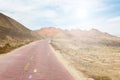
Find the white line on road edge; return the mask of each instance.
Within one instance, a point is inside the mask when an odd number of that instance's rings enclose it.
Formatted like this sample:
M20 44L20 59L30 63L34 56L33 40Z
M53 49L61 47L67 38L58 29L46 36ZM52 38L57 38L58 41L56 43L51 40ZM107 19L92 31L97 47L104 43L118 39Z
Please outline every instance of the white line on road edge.
M87 80L87 77L82 72L81 73L79 72L79 74L77 74L78 72L76 69L69 65L69 62L62 57L64 56L60 55L60 53L59 52L54 50L54 48L49 44L49 46L62 65L64 65L64 66L71 75L71 76L73 76L73 77L75 80ZM79 75L79 74L81 74Z

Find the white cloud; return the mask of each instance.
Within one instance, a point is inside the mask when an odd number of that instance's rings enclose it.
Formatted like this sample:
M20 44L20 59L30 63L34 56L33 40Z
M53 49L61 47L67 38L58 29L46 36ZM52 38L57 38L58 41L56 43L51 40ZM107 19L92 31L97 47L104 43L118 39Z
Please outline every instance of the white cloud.
M106 21L108 22L118 22L119 21L120 23L120 16L112 18L111 18Z
M43 17L54 18L59 18L64 20L66 17L70 17L75 19L75 16L78 20L78 18L82 18L87 17L90 12L90 10L89 9L94 7L94 8L99 6L98 3L100 4L100 0L70 0L72 1L66 0L41 0L43 1L39 0L1 0L0 10L4 11L5 13L9 15L16 18L21 20L21 17L18 16L21 14L21 16L26 16L27 18L30 17L32 19ZM45 8L48 6L53 6L54 8L57 7L59 8L56 8L60 11L56 12L55 10L50 10ZM64 15L59 14L61 13ZM11 12L13 13L10 13Z
M48 24L48 26L52 26L50 25L53 24L59 26L64 27L68 26L67 27L71 26L73 29L73 26L76 26L76 28L89 29L95 26L96 28L103 29L103 27L100 26L104 26L107 31L108 27L105 27L106 26L115 26L119 25L120 17L110 19L104 18L102 18L96 19L91 16L94 16L94 13L107 10L108 8L109 10L109 6L106 6L104 2L104 0L0 0L0 11L17 20L31 29L37 29L42 25L40 24L34 24L36 23L35 21L39 22L40 21L43 19L48 22L49 20L49 23L42 23L44 24ZM107 24L111 24L112 25L107 25ZM49 24L50 22L51 24ZM110 23L111 22L113 23Z

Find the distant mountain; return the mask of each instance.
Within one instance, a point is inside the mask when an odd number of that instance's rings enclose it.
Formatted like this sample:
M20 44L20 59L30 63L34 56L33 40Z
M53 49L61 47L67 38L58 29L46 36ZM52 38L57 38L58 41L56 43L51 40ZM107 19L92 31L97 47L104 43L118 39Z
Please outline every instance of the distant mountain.
M100 45L115 46L120 46L120 38L112 35L105 32L102 32L96 29L92 29L88 31L74 30L68 31L69 34L70 32L70 36L71 34L74 38L76 40L85 44L94 45Z
M94 29L93 29L86 31L78 29L72 29L74 30L69 30L68 33L73 36L75 37L79 37L77 38L82 37L99 37L97 36L102 37L113 37L113 36L107 33L99 31L100 30Z
M41 28L41 29L36 31L38 34L39 32L39 35L43 36L45 38L62 38L67 37L67 36L64 30L58 28L50 27L48 28Z
M24 39L22 40L27 39L34 39L39 38L39 35L36 33L28 29L24 26L15 20L1 13L0 14L0 40L8 39L12 40L17 39L17 40L21 40Z
M89 45L101 45L116 46L120 46L120 38L109 34L104 32L102 32L96 29L92 29L87 31L79 30L81 29L66 30L61 29L57 28L49 27L51 28L43 28L39 30L37 30L38 33L46 38L49 38L47 37L52 38L56 38L54 39L58 38L57 39L61 38L64 39L74 39L76 41Z
M41 28L40 30L36 30L37 33L44 36L49 37L59 37L57 38L62 37L69 37L67 36L72 37L76 38L75 37L77 38L84 37L98 37L96 38L101 37L112 37L116 38L114 37L118 38L118 37L111 35L105 32L102 32L96 29L92 29L88 31L77 29L65 30L58 28L53 27L50 27L46 28Z

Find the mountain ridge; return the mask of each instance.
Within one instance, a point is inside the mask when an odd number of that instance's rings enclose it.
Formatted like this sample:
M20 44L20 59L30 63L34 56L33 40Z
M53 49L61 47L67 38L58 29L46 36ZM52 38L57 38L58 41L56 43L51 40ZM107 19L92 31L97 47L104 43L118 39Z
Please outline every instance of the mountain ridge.
M42 28L38 30L35 31L40 34L46 35L49 36L47 35L52 36L53 36L59 33L68 34L72 36L77 36L78 33L80 37L80 35L86 36L90 35L88 36L92 35L90 36L95 35L93 36L98 35L102 35L107 36L111 37L109 36L114 37L118 37L113 35L112 35L106 32L98 31L100 30L96 29L93 28L89 30L86 30L74 29L69 30L65 29L66 30L58 28L54 27L49 27L45 28ZM53 35L48 34L50 33ZM48 32L47 33L47 31L48 31Z
M52 39L68 39L68 40L72 39L79 42L83 44L89 45L93 45L97 46L101 45L114 46L119 46L120 44L120 38L112 35L108 33L104 32L102 32L96 29L92 29L87 31L84 31L79 29L65 30L57 28L52 27L48 28L50 27L46 28L43 28L39 30L35 31L39 34L43 36L45 37L43 38L48 38L48 37Z
M15 20L1 13L0 14L0 39L6 39L6 36L8 36L12 38L13 39L30 39L37 38L38 35L32 31L27 28L26 27Z

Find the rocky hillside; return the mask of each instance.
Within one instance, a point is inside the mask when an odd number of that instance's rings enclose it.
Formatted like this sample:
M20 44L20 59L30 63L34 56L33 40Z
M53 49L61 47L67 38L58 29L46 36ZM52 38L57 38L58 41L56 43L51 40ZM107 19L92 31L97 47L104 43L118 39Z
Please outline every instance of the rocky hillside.
M36 31L37 33L45 38L65 38L69 36L66 32L66 31L59 28L51 27L47 27L49 28L41 28L41 29Z
M22 39L20 40L25 39L33 39L38 38L38 35L30 30L28 29L24 26L15 20L1 13L0 14L0 38L1 40L8 39L13 40L18 39L16 40Z
M90 31L86 31L75 29L77 30L62 30L66 33L65 34L69 35L69 37L63 38L52 38L51 43L51 44L56 51L58 53L55 53L63 57L63 59L65 59L67 64L65 64L66 66L71 67L69 71L70 71L73 76L76 72L77 76L75 76L75 78L76 80L80 80L79 77L82 74L86 77L88 78L84 80L120 80L119 71L120 73L120 38L98 30L94 29L88 30Z
M16 48L29 43L32 41L36 40L41 38L40 35L35 32L32 31L28 29L24 26L15 20L1 13L0 14L0 54L6 53Z
M57 28L49 27L51 28L43 28L39 30L35 31L37 32L41 35L45 37L43 38L47 38L50 37L48 38L59 39L72 39L78 42L79 42L89 45L87 44L92 45L101 45L116 46L120 46L120 38L109 34L105 32L102 32L96 29L92 29L87 31L78 29L69 30L65 30Z

